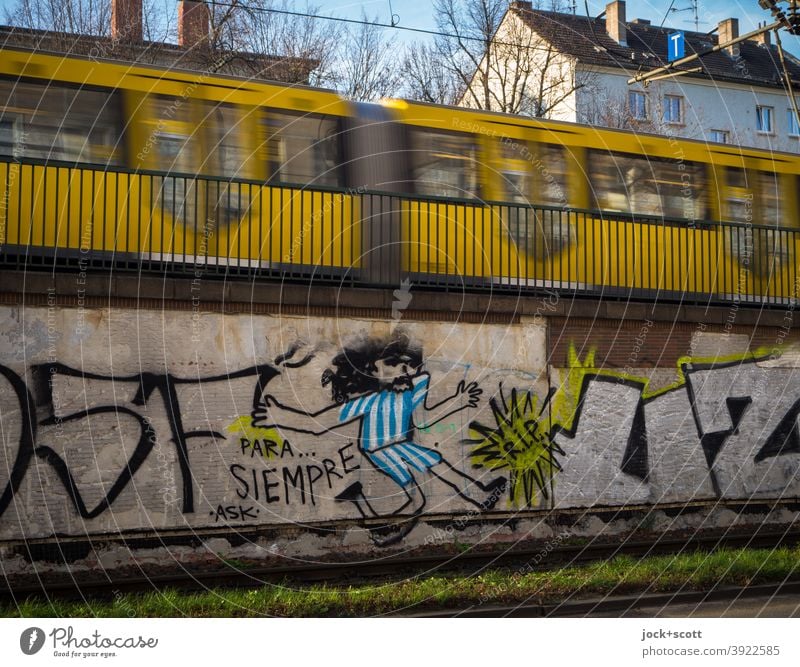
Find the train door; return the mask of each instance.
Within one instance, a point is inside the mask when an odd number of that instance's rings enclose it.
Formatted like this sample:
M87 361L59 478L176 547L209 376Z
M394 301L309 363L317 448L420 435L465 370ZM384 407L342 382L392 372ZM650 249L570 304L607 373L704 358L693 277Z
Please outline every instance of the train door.
M503 215L508 236L513 242L520 257L519 276L524 284L544 286L566 287L577 278L577 269L569 255L575 244L574 214L569 210L570 188L569 162L566 149L560 145L503 137L497 144L499 181L502 201L508 202Z
M754 212L757 187L755 173L743 167L725 167L721 207L721 219L725 224L722 228L724 251L729 260L721 278L722 290L726 298L749 300L758 290L759 277L756 267L762 265L755 244L754 223Z
M194 108L195 102L192 98L126 91L125 102L128 124L126 134L130 167L145 171L132 182L128 196L134 203L131 209L137 212L138 218L131 221L129 245L138 249L142 258L159 262L176 261L183 263L199 261L207 255L207 244L203 241L204 225L196 174L202 162Z
M754 205L753 246L752 270L758 281L758 293L768 300L791 297L797 276L794 247L795 233L791 231L793 206L792 176L771 171L760 170L754 173L755 199Z
M260 204L267 227L263 231L264 254L271 264L288 277L340 278L360 262L360 248L358 198L351 193L344 191L344 167L342 153L342 117L329 114L307 113L269 108L260 116L266 144L268 184Z
M258 183L266 178L266 164L261 142L254 140L258 136L260 109L222 102L205 101L199 103L198 145L201 153L201 161L196 169L205 176L199 184L198 198L204 213L204 227L201 239L206 247L209 260L239 267L257 267L261 247L260 224L260 195L262 186Z
M436 129L408 124L408 152L415 197L408 201L403 211L403 237L409 240L408 265L416 284L459 281L483 283L487 280L501 280L511 272L508 251L509 243L502 237L502 222L492 209L482 201L481 165L485 157L478 136L472 133Z
M188 227L198 227L197 210L197 199L196 181L192 176L198 172L198 165L202 163L198 142L198 137L192 113L193 100L171 97L164 95L153 95L150 99L150 121L155 124L152 133L152 157L154 169L170 173L159 181L160 186L158 194L161 204L162 217L167 217Z

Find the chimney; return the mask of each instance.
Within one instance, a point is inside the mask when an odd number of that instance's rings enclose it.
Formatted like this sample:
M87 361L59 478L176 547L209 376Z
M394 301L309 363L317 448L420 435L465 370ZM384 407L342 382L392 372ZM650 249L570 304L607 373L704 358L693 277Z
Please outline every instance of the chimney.
M615 0L606 5L606 14L605 18L606 24L606 32L614 41L623 46L627 46L626 10L624 0Z
M178 42L180 46L190 48L195 47L207 42L209 35L209 27L210 19L208 7L203 1L187 0L182 0L179 4L178 21Z
M755 43L768 48L771 44L771 38L770 31L765 30L765 31L751 38L751 41L755 42ZM766 24L766 22L763 27L760 22L758 28L763 28Z
M142 22L143 18L142 0L111 0L111 36L113 40L131 42L141 42L143 38Z
M719 43L722 44L738 37L739 35L739 28L738 19L730 18L720 22L718 25L718 35ZM724 48L725 50L731 57L739 57L739 44Z
M533 9L532 0L513 0L510 4L510 8L521 11L523 10L530 11Z

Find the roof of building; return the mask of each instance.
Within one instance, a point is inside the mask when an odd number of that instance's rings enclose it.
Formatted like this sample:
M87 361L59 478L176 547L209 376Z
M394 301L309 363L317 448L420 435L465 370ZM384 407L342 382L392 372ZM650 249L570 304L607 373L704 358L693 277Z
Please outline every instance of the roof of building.
M512 6L510 10L520 17L532 30L560 52L575 57L579 62L590 65L621 68L630 76L668 64L668 34L676 32L675 28L653 26L646 22L627 22L627 47L617 43L606 31L605 19ZM704 71L686 75L760 86L782 87L782 70L776 45L764 46L750 40L738 43L739 55L735 58L723 50L705 56L678 69L688 70L702 65ZM687 56L701 52L719 43L716 35L687 31L683 31L685 36L685 52ZM800 83L800 62L786 53L787 67L793 80Z
M319 64L310 59L291 58L238 51L224 51L198 47L192 48L166 42L144 41L136 43L104 36L84 35L22 28L11 26L0 26L0 47L14 47L102 59L111 59L163 67L202 71L286 83L307 83L311 71Z

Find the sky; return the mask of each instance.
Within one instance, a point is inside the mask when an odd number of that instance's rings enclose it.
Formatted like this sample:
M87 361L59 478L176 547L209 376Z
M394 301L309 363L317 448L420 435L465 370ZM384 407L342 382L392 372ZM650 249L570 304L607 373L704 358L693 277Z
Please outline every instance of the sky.
M318 6L321 14L352 18L361 18L362 8L370 18L376 18L379 22L390 23L392 14L396 15L400 26L427 29L435 29L431 0L364 0L360 1L322 0L310 0L309 4ZM740 19L740 33L753 31L759 22L769 21L771 17L769 13L758 6L757 0L699 0L700 31L711 31L721 20L733 17ZM627 0L627 20L635 18L649 19L653 24L669 26L677 29L694 30L693 12L689 10L691 0L675 0L674 8L687 11L672 12L664 19L671 1ZM800 37L792 36L784 32L782 38L785 48L800 57ZM605 9L606 0L588 0L589 12L595 16ZM423 38L425 36L398 30L398 37L403 42ZM584 0L576 0L578 13L585 14ZM7 8L14 4L14 0L0 0L0 8ZM306 6L305 0L295 0L298 8Z
M392 13L399 17L399 26L435 29L431 1L409 0L369 0L358 2L345 2L334 0L312 0L312 4L320 6L320 13L359 18L363 9L370 18L377 17L380 22L388 23ZM699 0L700 30L707 32L716 27L719 22L727 18L739 18L740 33L748 32L757 28L759 22L771 22L771 14L759 7L757 0ZM629 21L634 18L649 19L655 25L663 25L685 30L694 30L694 22L689 0L675 0L674 8L688 10L669 13L665 20L670 1L649 2L645 0L626 0L626 13ZM784 47L796 55L800 55L800 37L791 36L784 32L782 36ZM606 0L590 0L588 4L591 15L596 16L605 10ZM585 16L584 0L577 0L577 12ZM407 32L403 40L421 37Z

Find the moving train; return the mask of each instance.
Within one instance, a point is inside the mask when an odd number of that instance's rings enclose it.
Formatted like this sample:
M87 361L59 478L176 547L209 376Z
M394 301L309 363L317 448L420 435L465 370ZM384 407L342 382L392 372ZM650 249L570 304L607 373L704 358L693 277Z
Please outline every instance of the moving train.
M224 271L302 279L319 278L395 286L408 277L414 284L481 289L564 289L575 292L717 301L794 302L800 289L797 260L800 243L800 156L717 144L399 100L373 104L353 103L328 90L5 48L0 59L0 267L57 263L139 269Z

